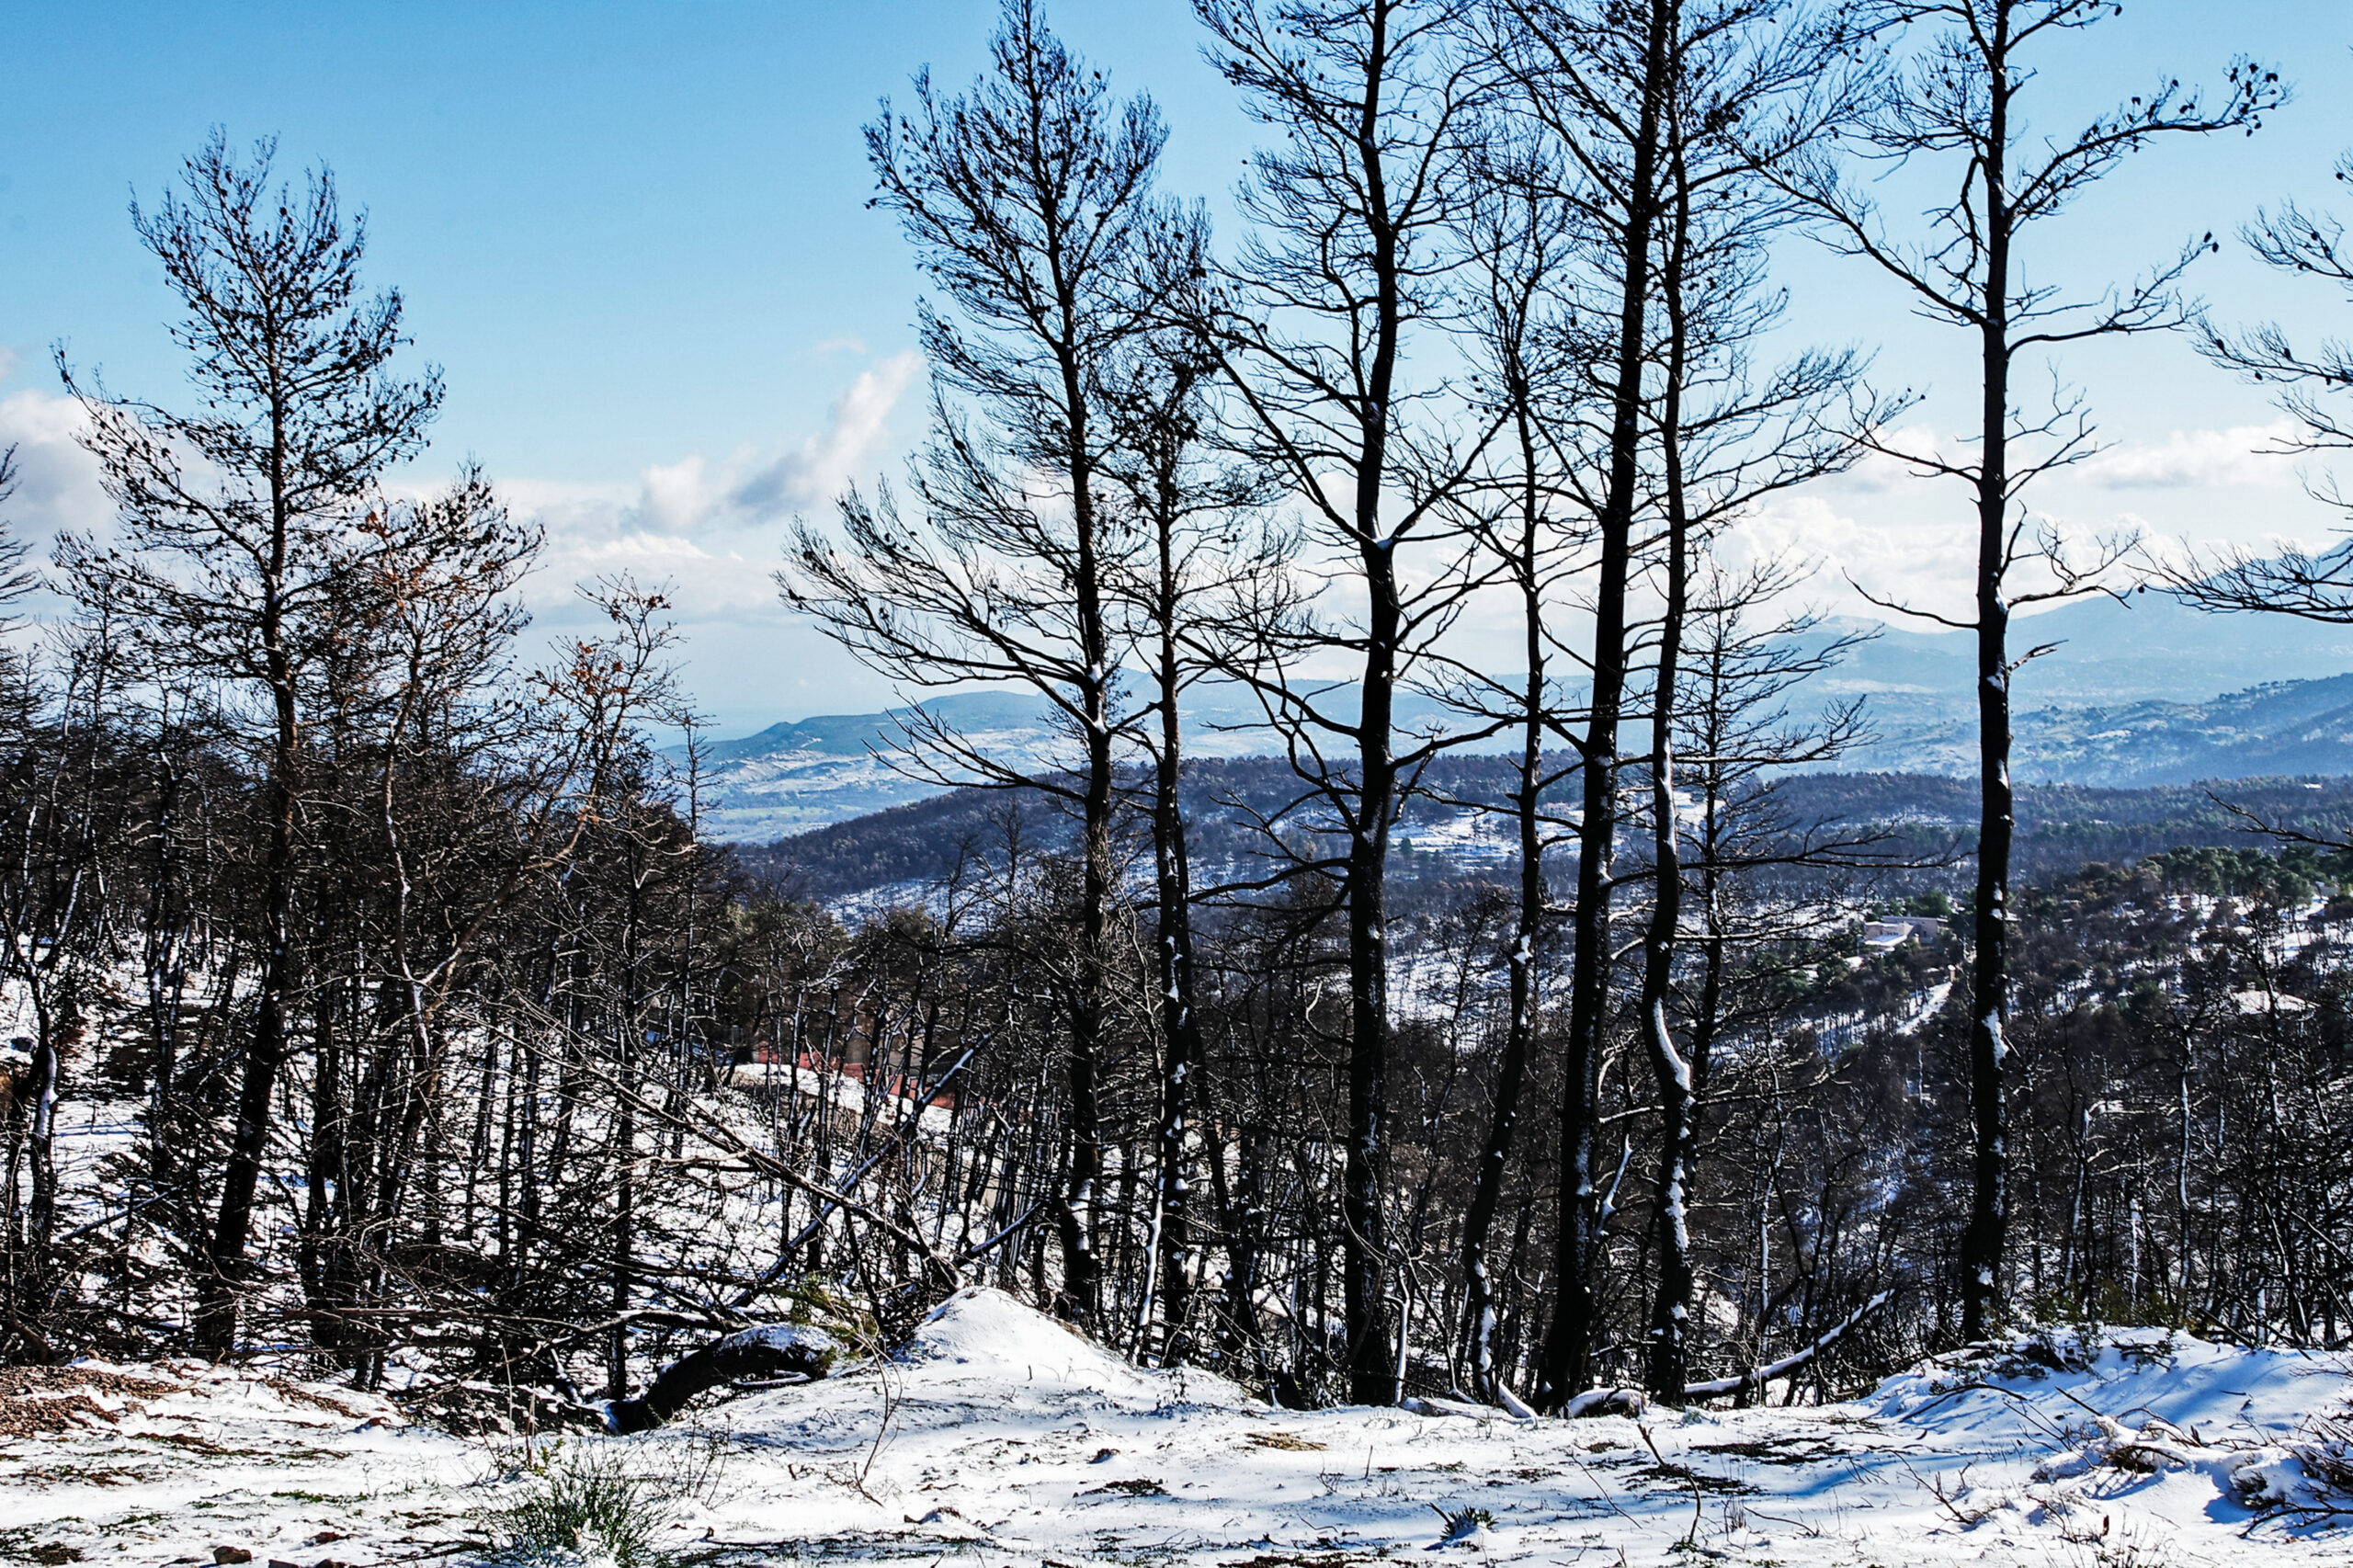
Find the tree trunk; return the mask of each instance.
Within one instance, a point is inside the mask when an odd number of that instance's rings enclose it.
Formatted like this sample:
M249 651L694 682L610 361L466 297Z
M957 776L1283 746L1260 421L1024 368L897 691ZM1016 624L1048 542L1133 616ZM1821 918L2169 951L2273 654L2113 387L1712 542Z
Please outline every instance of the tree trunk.
M1961 1245L1962 1338L1973 1344L1996 1330L2004 1309L2008 1201L2005 1119L2006 1046L2002 1028L2006 999L2009 885L2015 810L2009 773L2011 727L2006 647L2008 610L2004 596L2007 547L2007 275L2010 223L2001 157L2006 145L2008 85L2003 51L1989 51L1993 73L1986 150L1992 154L1981 175L1986 194L1986 269L1983 299L1981 465L1977 487L1978 539L1976 638L1981 781L1981 820L1972 915L1974 946L1969 1046L1972 1161L1970 1212Z
M1365 397L1359 410L1351 523L1365 580L1368 620L1357 740L1358 797L1349 835L1347 904L1350 1007L1347 1127L1343 1187L1343 1286L1350 1398L1360 1404L1393 1404L1400 1396L1386 1296L1387 1248L1384 1211L1387 1066L1386 865L1391 823L1397 806L1392 727L1403 618L1393 540L1382 533L1381 504L1391 429L1391 403L1401 344L1404 259L1391 224L1385 165L1379 145L1379 92L1365 93L1358 135L1376 295ZM1381 84L1390 67L1387 10L1374 6L1366 72L1368 84Z
M289 1031L287 1004L296 985L296 961L291 934L296 864L296 778L300 742L292 674L274 599L264 631L275 701L277 727L267 791L268 833L264 871L263 937L266 950L218 1213L199 1289L198 1344L219 1355L233 1349L238 1333L238 1293L243 1283L256 1194L268 1149L271 1103L285 1060ZM284 524L277 530L282 546Z
M1684 523L1678 513L1670 528L1668 606L1663 620L1650 766L1656 892L1645 938L1640 1010L1660 1104L1659 1162L1654 1219L1657 1275L1651 1316L1647 1386L1655 1398L1675 1404L1688 1378L1689 1314L1694 1281L1688 1222L1696 1129L1696 1085L1693 1061L1677 1045L1669 1013L1682 903L1682 871L1675 803L1671 691L1677 677L1676 647L1681 636L1686 585Z
M1626 601L1637 486L1650 261L1657 203L1655 187L1668 39L1678 7L1669 0L1653 0L1648 8L1642 98L1619 252L1621 285L1609 475L1599 526L1601 550L1596 585L1591 710L1582 752L1584 769L1571 981L1561 1110L1561 1186L1556 1233L1554 1312L1542 1358L1538 1408L1556 1409L1589 1383L1597 1320L1591 1280L1599 1244L1591 1149L1595 1097L1606 1032L1610 958L1610 864L1615 846L1618 733L1626 673Z
M59 1193L54 1154L56 1116L62 1087L61 1029L74 1027L55 1016L57 1009L45 1004L37 1008L36 1036L30 1071L31 1099L28 1145L31 1196L27 1215L26 1263L22 1272L23 1288L15 1308L38 1317L45 1315L58 1283L53 1247Z
M1343 1182L1343 1283L1350 1399L1363 1404L1393 1404L1399 1396L1387 1301L1384 1194L1387 1051L1385 871L1390 824L1396 807L1396 775L1390 746L1398 622L1397 586L1385 541L1364 550L1365 569L1373 604L1358 730L1359 800L1349 850L1347 911L1350 1006L1347 1144Z
M1661 432L1668 521L1665 599L1659 628L1649 757L1654 896L1645 937L1640 1013L1660 1107L1658 1169L1654 1210L1656 1276L1649 1325L1646 1386L1656 1401L1679 1406L1688 1377L1690 1313L1694 1278L1688 1222L1689 1193L1696 1139L1696 1087L1693 1063L1677 1043L1669 1014L1683 902L1683 873L1675 794L1675 734L1689 569L1688 509L1684 489L1680 418L1688 347L1683 271L1689 241L1689 195L1678 153L1674 172L1677 187L1673 227L1663 280L1670 337L1663 392Z
M1177 702L1181 682L1174 629L1177 608L1171 542L1165 526L1161 533L1162 625L1160 653L1161 743L1156 763L1154 823L1158 907L1156 939L1165 1051L1158 1136L1157 1261L1165 1333L1159 1357L1162 1366L1181 1362L1188 1354L1193 1263L1188 1149L1188 1112L1198 1092L1193 1084L1204 1057L1195 999L1191 892L1187 831L1179 796L1182 734Z
M1108 720L1094 724L1089 735L1082 846L1084 858L1080 948L1076 961L1071 1046L1066 1067L1070 1123L1067 1173L1057 1214L1063 1252L1062 1315L1083 1326L1094 1328L1100 1315L1101 1265L1097 1247L1096 1207L1103 1165L1101 1119L1097 1076L1106 1021L1106 953L1112 883L1109 835L1112 782ZM1090 710L1099 711L1103 693L1090 694Z
M311 1108L312 1126L306 1162L305 1209L297 1256L298 1273L312 1308L313 1342L331 1356L337 1355L344 1322L338 1309L350 1304L335 1288L349 1274L340 1255L348 1239L338 1218L338 1196L347 1199L351 1191L344 1171L347 1123L342 1094L345 1072L340 1033L335 1023L335 986L322 986L316 1008L316 1042Z
M1509 1020L1497 1075L1494 1112L1482 1152L1463 1230L1464 1312L1470 1340L1472 1388L1483 1400L1499 1399L1495 1290L1490 1270L1489 1242L1516 1134L1518 1106L1535 1036L1538 998L1535 952L1546 908L1540 800L1545 710L1545 644L1540 574L1541 502L1537 491L1537 449L1527 387L1518 388L1516 427L1521 467L1521 538L1516 569L1521 589L1528 675L1523 698L1521 748L1513 799L1519 855L1518 898L1513 938L1507 956Z

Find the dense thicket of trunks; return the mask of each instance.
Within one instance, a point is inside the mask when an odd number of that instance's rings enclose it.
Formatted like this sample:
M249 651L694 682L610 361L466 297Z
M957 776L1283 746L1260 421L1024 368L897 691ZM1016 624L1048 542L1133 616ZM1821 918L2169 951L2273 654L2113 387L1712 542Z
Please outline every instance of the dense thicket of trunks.
M917 906L849 928L747 881L642 777L582 825L576 849L508 901L417 1030L386 942L395 897L352 797L326 775L308 781L298 926L314 975L288 1060L241 1317L241 1347L289 1347L373 1380L394 1359L481 1379L589 1391L642 1384L655 1365L726 1330L801 1312L900 1323L959 1278L987 1280L1045 1304L1061 1282L1053 1206L1065 1165L1060 1006L1044 952L1068 930L1080 869L1008 835ZM2353 1082L2339 907L2309 927L2296 912L2320 865L2206 853L2088 872L2024 898L2016 1042L2019 1291L2041 1313L2158 1321L2245 1338L2342 1344L2353 1269L2343 1249L2353 1190ZM261 917L252 843L258 786L220 740L163 725L84 718L60 706L15 709L0 903L17 943L10 994L31 1004L7 1081L5 1324L12 1358L151 1355L194 1343L212 1204L227 1159ZM1805 1344L1882 1288L1900 1294L1820 1376L1831 1385L1957 1330L1954 1244L1969 1186L1953 1109L1967 1091L1960 1009L1929 1007L1960 955L1950 937L1847 968L1851 925L1741 956L1732 1014L1699 1107L1688 1215L1701 1306L1690 1333L1695 1372L1731 1373ZM1116 1024L1102 1078L1104 1316L1145 1357L1169 1344L1290 1402L1344 1395L1338 1188L1346 1101L1345 955L1326 902L1310 891L1258 907L1210 910L1199 936L1200 1061L1190 1127L1192 1289L1182 1335L1145 1309L1163 1114L1143 824L1129 823ZM1459 1242L1508 1029L1516 900L1501 878L1393 934L1412 989L1397 1033L1391 1233L1411 1388L1469 1387ZM1633 1010L1640 965L1620 965L1602 1086L1601 1377L1639 1377L1654 1257L1655 1094ZM1506 1386L1524 1386L1546 1329L1555 1152L1533 1140L1511 1153L1491 1240L1495 1367ZM510 847L483 818L473 854L448 857L412 918L440 932L504 882ZM1521 1092L1541 1097L1558 1071L1560 928L1539 943L1537 1036Z

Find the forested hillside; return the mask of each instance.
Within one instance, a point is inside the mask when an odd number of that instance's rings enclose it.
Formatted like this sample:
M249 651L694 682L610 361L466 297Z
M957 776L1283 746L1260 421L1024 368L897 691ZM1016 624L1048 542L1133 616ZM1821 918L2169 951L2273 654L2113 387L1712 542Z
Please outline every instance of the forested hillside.
M968 790L948 792L767 844L732 846L737 862L782 893L833 906L868 907L878 892L908 898L948 881L960 864L989 855L1012 832L1046 849L1066 849L1071 826L1051 798L1035 791ZM2035 785L2020 789L2018 858L2033 876L2061 875L2090 861L2125 863L2183 846L2242 848L2257 842L2248 815L2308 835L2328 835L2353 812L2353 780L2330 776L2302 778L2245 778L2165 788L2120 789ZM1974 829L1969 781L1919 774L1826 773L1792 775L1779 787L1778 807L1793 824L1881 839L1878 867L1845 869L1819 880L1825 888L1852 883L1863 896L1962 888ZM1518 849L1509 827L1513 765L1508 758L1463 753L1435 762L1403 811L1398 826L1401 877L1414 884L1471 882L1507 883L1517 875ZM1285 801L1290 772L1273 758L1204 759L1187 765L1183 797L1197 820L1193 857L1210 881L1248 880L1267 858L1253 822ZM1572 797L1574 768L1547 792L1555 804Z

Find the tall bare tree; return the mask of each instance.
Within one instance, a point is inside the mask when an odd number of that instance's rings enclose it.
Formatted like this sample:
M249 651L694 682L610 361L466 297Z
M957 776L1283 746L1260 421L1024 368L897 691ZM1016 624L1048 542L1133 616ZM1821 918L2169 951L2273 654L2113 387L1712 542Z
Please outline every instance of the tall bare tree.
M1560 1183L1553 1269L1554 1301L1536 1394L1540 1408L1556 1408L1587 1383L1597 1324L1592 1289L1597 1235L1592 1158L1593 1105L1607 1026L1611 881L1619 824L1617 759L1629 670L1629 592L1635 562L1637 513L1643 503L1645 387L1657 234L1664 205L1663 156L1672 74L1682 11L1680 0L1590 6L1554 0L1506 0L1495 17L1495 46L1519 88L1515 101L1548 131L1572 167L1597 284L1594 312L1608 322L1607 339L1594 347L1599 481L1590 494L1595 556L1589 593L1594 625L1583 733L1572 736L1580 765L1581 794L1563 1074L1559 1111Z
M1148 804L1154 859L1154 971L1162 1046L1154 1197L1145 1287L1139 1299L1134 1332L1142 1351L1156 1304L1163 1328L1156 1354L1164 1365L1186 1359L1191 1345L1191 1296L1199 1263L1193 1210L1193 1118L1207 1101L1200 1077L1208 1061L1200 1014L1191 837L1182 790L1187 753L1181 702L1193 687L1227 664L1225 603L1255 597L1263 579L1280 572L1291 553L1290 540L1274 530L1248 528L1272 490L1265 476L1233 461L1213 441L1217 356L1199 328L1206 314L1199 294L1208 276L1208 224L1199 212L1172 214L1150 245L1150 266L1167 319L1134 341L1114 363L1102 400L1115 439L1103 465L1139 547L1116 563L1113 579L1138 652L1141 702L1129 732L1151 760Z
M886 112L866 131L881 205L898 213L926 273L945 293L954 315L924 306L919 324L934 378L933 434L911 466L912 516L887 488L871 500L854 492L840 502L843 543L803 525L780 583L789 600L874 669L915 688L979 681L1027 687L1041 695L1076 737L1077 766L1068 771L1013 767L920 710L909 719L909 765L944 778L1038 789L1067 801L1080 815L1082 874L1077 937L1063 964L1070 1017L1068 1170L1059 1202L1066 1314L1091 1324L1098 1313L1097 1219L1103 1156L1097 1076L1108 1026L1108 938L1118 886L1112 843L1120 650L1109 571L1132 542L1103 506L1101 465L1113 431L1097 408L1113 355L1159 315L1141 283L1145 239L1166 215L1152 187L1165 132L1148 97L1115 104L1104 81L1048 28L1034 0L1007 0L987 70L965 94L942 97L919 74L912 115Z
M2302 347L2276 322L2232 331L2202 319L2197 324L2209 360L2273 392L2276 403L2302 427L2273 450L2306 453L2353 449L2353 410L2344 406L2345 391L2353 385L2353 347L2336 339ZM2214 554L2197 552L2161 570L2175 595L2209 610L2280 612L2330 623L2353 622L2353 542L2321 551L2235 549ZM2353 251L2340 219L2290 201L2263 212L2241 233L2256 257L2281 274L2332 285L2353 303ZM2316 500L2353 514L2353 499L2333 477L2312 487ZM2353 151L2337 160L2336 180L2353 184Z
M1546 796L1568 773L1558 743L1572 715L1553 676L1560 578L1573 567L1578 509L1563 505L1563 432L1582 388L1577 365L1581 335L1570 327L1572 242L1559 174L1532 138L1513 135L1501 119L1492 121L1479 171L1480 197L1468 231L1477 290L1468 312L1479 387L1503 415L1503 428L1476 484L1460 501L1517 606L1525 667L1517 676L1466 668L1448 699L1479 719L1510 725L1519 740L1508 812L1518 851L1515 914L1505 953L1507 1017L1498 1058L1492 1109L1462 1225L1463 1320L1472 1386L1488 1400L1513 1399L1495 1359L1500 1321L1492 1237L1518 1136L1525 1086L1536 1050L1541 1004L1541 950L1556 923L1546 858L1563 826Z
M1887 230L1875 202L1827 149L1795 167L1792 186L1824 219L1833 246L1872 262L1899 284L1917 312L1970 335L1978 373L1973 460L1905 451L1893 454L1968 487L1973 501L1976 563L1973 616L1950 616L1886 600L1886 607L1972 633L1975 642L1980 798L1969 1051L1972 1163L1969 1210L1958 1254L1962 1338L1974 1342L1997 1328L2006 1302L2007 1159L2004 1132L2009 1051L2002 1028L2008 995L2015 799L2009 776L2012 678L2041 648L2012 649L2011 616L2021 606L2092 591L2122 549L2106 545L2090 557L2071 557L2049 525L2031 526L2020 498L2034 480L2094 451L2092 426L2081 397L2061 395L2043 415L2022 415L2012 379L2021 358L2072 344L2174 328L2195 313L2180 282L2211 235L2192 242L2130 283L2083 297L2032 279L2025 241L2131 155L2167 137L2254 129L2286 93L2276 74L2245 60L2233 62L2214 100L2168 76L2071 132L2035 134L2025 111L2029 89L2046 85L2036 63L2068 37L2120 12L2111 0L1861 0L1852 13L1859 32L1925 28L1928 34L1846 131L1844 146L1865 161L1933 165L1952 193L1928 213L1927 235L1908 244Z
M1390 1032L1387 875L1391 831L1411 771L1432 753L1434 737L1400 735L1396 702L1458 608L1468 578L1449 555L1446 499L1463 484L1491 429L1445 433L1434 403L1450 393L1441 382L1415 385L1405 371L1410 347L1443 331L1467 201L1466 138L1488 84L1482 62L1462 46L1469 0L1195 0L1217 63L1275 142L1256 152L1240 200L1256 228L1230 269L1227 303L1211 331L1235 397L1230 438L1288 487L1347 602L1331 615L1271 618L1253 656L1233 667L1256 691L1311 795L1335 822L1337 843L1302 868L1336 877L1344 908L1348 961L1347 1102L1341 1223L1348 1385L1356 1401L1387 1404L1399 1395L1384 1191ZM1324 676L1324 660L1344 660L1354 677L1356 710ZM1404 557L1427 547L1442 557L1415 569Z
M1754 347L1782 317L1784 296L1768 286L1768 244L1795 215L1795 206L1758 165L1782 163L1852 109L1852 80L1842 68L1850 40L1844 27L1790 6L1740 4L1688 10L1671 52L1656 294L1655 393L1647 415L1657 447L1656 618L1647 761L1653 904L1644 930L1636 1011L1661 1108L1653 1237L1659 1272L1650 1314L1645 1384L1655 1399L1679 1403L1688 1377L1695 1279L1688 1222L1706 1031L1681 1038L1686 828L1677 784L1686 649L1696 607L1711 627L1736 608L1692 599L1693 576L1718 540L1758 501L1847 468L1864 453L1863 439L1910 403L1908 395L1873 399L1859 390L1865 361L1855 350L1809 350L1768 371L1754 366ZM1774 582L1710 576L1768 598ZM1763 136L1734 136L1733 126L1750 120L1769 125ZM1696 759L1704 778L1712 763L1704 751Z

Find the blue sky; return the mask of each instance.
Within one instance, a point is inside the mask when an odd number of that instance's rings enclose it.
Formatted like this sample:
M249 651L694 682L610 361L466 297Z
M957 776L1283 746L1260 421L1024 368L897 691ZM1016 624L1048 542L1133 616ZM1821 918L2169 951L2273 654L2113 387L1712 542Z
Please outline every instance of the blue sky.
M28 481L16 509L27 531L102 519L46 358L52 342L123 390L170 400L181 374L160 328L171 304L125 219L131 192L153 199L213 123L239 140L274 131L289 166L324 159L371 222L370 278L404 291L419 357L443 365L451 389L427 474L472 453L551 530L551 552L533 592L546 625L564 625L570 580L616 566L677 579L688 632L688 678L722 730L877 705L888 693L777 608L766 582L790 507L817 511L841 481L887 471L917 428L910 316L919 285L891 221L869 210L859 124L923 62L957 83L978 66L994 0L623 4L94 4L12 6L0 72L0 436L23 443ZM2067 102L2086 110L2166 69L2200 81L2242 51L2281 64L2300 96L2260 136L2168 148L2135 162L2069 219L2064 242L2039 261L2054 277L2096 277L2209 228L2226 234L2260 202L2290 193L2330 199L2329 162L2353 137L2353 17L2339 0L2140 0L2053 63ZM2246 457L2268 409L2171 342L2105 347L2068 361L2117 447L2095 472L2053 485L2041 502L2072 523L2216 538L2316 533L2331 521L2302 499L2285 466ZM1174 128L1167 184L1216 197L1233 182L1254 131L1205 65L1183 0L1061 0L1051 18L1123 88L1153 91ZM1966 546L1957 497L1882 471L1826 486L1759 519L1752 549L1802 552L1872 582L1945 583ZM1783 264L1794 301L1790 336L1880 345L1882 378L1933 387L1919 428L1938 440L1956 424L1967 365L1875 278L1801 246ZM2343 311L2225 256L2200 281L2224 315L2277 315L2315 330ZM754 516L732 500L757 477L784 502ZM1834 572L1823 580L1824 603L1845 606Z

